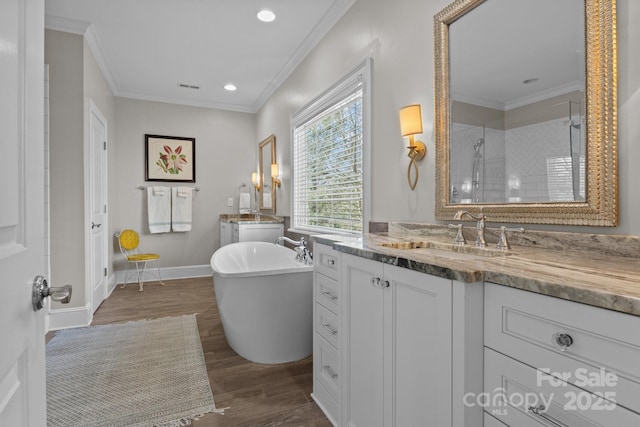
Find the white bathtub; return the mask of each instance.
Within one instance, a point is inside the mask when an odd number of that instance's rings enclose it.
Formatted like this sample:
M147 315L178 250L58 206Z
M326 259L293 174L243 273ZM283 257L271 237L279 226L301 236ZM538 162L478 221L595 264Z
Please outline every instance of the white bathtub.
M217 250L211 258L214 286L217 303L225 335L230 346L241 356L253 362L269 364L284 363L302 359L312 354L312 280L312 266L295 261L296 252L283 246L265 242L241 242L226 245Z

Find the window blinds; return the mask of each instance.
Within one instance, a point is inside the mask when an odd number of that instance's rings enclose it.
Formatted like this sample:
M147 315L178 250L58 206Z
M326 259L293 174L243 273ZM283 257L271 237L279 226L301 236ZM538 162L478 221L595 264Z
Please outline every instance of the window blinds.
M363 92L361 79L357 78L343 87L313 111L307 112L306 117L293 126L293 227L317 230L321 232L362 232L363 228Z

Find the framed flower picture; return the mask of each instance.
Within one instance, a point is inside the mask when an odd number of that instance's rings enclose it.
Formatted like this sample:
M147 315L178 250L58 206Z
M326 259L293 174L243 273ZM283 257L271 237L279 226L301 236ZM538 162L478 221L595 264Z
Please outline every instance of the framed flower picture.
M145 134L145 181L191 182L195 182L195 138L165 136Z

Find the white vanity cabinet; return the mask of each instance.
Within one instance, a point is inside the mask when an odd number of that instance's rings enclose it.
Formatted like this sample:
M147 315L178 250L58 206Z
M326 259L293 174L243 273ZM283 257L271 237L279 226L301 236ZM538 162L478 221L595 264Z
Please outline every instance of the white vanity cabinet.
M341 425L350 427L403 426L477 426L482 424L482 410L462 407L463 396L466 391L482 391L482 284L465 284L350 255L342 254L342 324L341 329L342 363L341 367L342 415ZM454 311L470 309L454 320Z
M232 243L232 222L220 221L220 247L224 246L228 244Z
M341 254L330 247L316 242L313 247L314 269L314 302L313 306L314 314L313 357L313 398L329 419L334 425L338 425L340 420L341 378L340 356L341 304L340 270L341 264Z
M640 426L640 317L625 314L539 294L487 283L485 287L485 392L494 398L501 392L505 399L494 399L497 405L484 407L488 417L493 416L506 425L516 427L559 425L565 426Z
M282 223L258 222L230 222L220 221L220 247L230 243L252 241L275 242L277 238L284 235L284 227Z

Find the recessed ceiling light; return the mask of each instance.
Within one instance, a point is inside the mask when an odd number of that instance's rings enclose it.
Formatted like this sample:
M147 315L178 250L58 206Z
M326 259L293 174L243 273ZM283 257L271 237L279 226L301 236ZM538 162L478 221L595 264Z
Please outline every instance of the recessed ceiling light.
M234 91L238 88L234 85L235 84L229 83L224 86L224 88L225 90L230 91Z
M274 21L276 17L274 13L275 12L273 12L269 10L266 9L259 11L257 15L258 19L263 22L270 22Z

